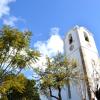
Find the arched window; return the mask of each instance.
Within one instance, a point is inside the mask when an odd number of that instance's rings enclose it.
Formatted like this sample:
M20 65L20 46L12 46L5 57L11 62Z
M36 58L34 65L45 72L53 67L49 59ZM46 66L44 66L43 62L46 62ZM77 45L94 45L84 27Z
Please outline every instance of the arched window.
M88 36L86 32L84 32L84 35L85 41L89 42L89 40Z
M70 33L68 38L69 40L69 44L72 44L73 40L72 35Z

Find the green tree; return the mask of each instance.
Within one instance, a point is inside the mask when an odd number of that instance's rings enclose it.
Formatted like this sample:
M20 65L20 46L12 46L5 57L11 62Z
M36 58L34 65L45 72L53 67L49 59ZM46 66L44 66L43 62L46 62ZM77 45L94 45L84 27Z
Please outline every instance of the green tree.
M6 75L3 79L4 79L2 84L0 86L0 93L2 98L1 99L1 100L5 100L6 97L6 100L8 100L7 97L8 94L12 93L12 89L14 89L20 93L22 93L23 92L25 88L24 83L25 85L26 77L25 79L24 75L21 74L17 76L13 74L8 74L10 75Z
M30 42L31 32L29 31L25 31L23 32L19 30L16 28L14 28L9 26L5 26L1 28L0 33L0 92L4 94L4 92L6 92L8 88L9 90L9 84L7 83L13 83L13 85L19 86L18 85L17 83L15 84L15 78L13 79L14 76L12 76L13 73L16 77L21 71L21 70L27 67L27 68L31 67L32 63L36 62L37 61L39 56L40 56L40 53L38 51L34 50L29 47ZM19 88L21 91L24 89ZM17 88L18 90L18 87L16 87Z
M18 91L17 89L13 87L11 88L12 90L12 95L11 93L12 99L13 100L40 100L38 91L38 87L37 89L35 85L36 85L36 84L34 80L25 79L25 82L23 86L24 86L24 91L22 92ZM10 95L9 94L9 96L10 96Z
M25 87L24 88L25 81L25 77L21 74L17 76L13 74L8 74L10 75L6 75L3 79L3 82L0 86L0 93L3 94L7 93L7 91L13 87L14 88L18 91L20 92L24 92L23 91Z
M36 86L36 84L34 80L29 80L27 79L25 87L25 91L23 93L23 97L27 98L25 99L28 100L40 100L39 96L38 89ZM16 100L17 100L17 99L16 98Z
M1 100L41 100L39 99L38 88L36 88L35 84L36 86L36 84L34 80L30 80L26 78L23 74L21 74L16 77L16 75L12 74L7 76L6 75L5 80L3 86L0 87L1 88L3 89L1 93L2 95L2 96ZM4 90L5 88L5 92Z
M77 80L78 76L78 72L77 65L75 60L71 60L71 61L69 60L61 54L59 52L58 55L57 55L51 59L48 56L47 59L47 67L45 71L46 72L39 71L41 70L37 71L40 77L40 89L42 92L43 93L49 95L49 96L54 98L58 100L62 100L61 93L61 91L65 84L67 84L68 86L69 82L71 82ZM53 89L58 91L58 96L55 96L52 91Z

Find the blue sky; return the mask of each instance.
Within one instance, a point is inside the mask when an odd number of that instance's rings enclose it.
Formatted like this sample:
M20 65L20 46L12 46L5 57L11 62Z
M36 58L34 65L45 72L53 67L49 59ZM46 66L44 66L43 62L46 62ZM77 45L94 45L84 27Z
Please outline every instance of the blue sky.
M7 23L13 26L15 26L21 29L23 29L27 28L31 30L33 34L32 35L31 43L31 47L34 47L34 44L38 41L43 41L45 42L49 40L51 36L51 30L56 28L58 30L59 28L59 36L63 38L66 32L68 32L73 26L77 25L84 26L94 34L94 36L98 50L100 51L100 44L99 40L100 34L100 21L99 23L100 15L100 0L0 0L0 14L1 12L0 19L0 25L5 24L3 23L7 24Z

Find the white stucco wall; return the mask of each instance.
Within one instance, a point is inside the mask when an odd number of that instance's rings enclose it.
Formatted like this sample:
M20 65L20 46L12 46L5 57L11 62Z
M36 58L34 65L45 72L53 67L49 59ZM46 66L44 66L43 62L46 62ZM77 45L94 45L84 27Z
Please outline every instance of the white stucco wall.
M77 27L79 26L75 27L71 30L69 31L65 37L64 42L65 46L64 44L65 48L64 46L66 56L70 59L74 59L72 58L76 59L78 65L80 70L80 73L84 72L83 71L82 59L80 53L79 48L80 50L80 46L81 47L83 54L84 59L86 67L86 71L89 78L89 85L92 87L90 88L94 90L96 86L96 82L94 81L96 76L98 76L94 73L98 72L99 74L100 72L99 64L98 53L95 43L92 33L90 33L87 29L83 27ZM73 39L73 41L70 45L69 42L69 34L71 34ZM89 42L85 40L84 36L84 32L86 33L89 39ZM70 47L73 46L73 50L70 50ZM93 66L93 61L95 62L95 66ZM73 97L71 100L75 100ZM76 93L76 98L77 96L77 91ZM84 86L80 86L83 87L84 89ZM73 91L72 94L74 94Z

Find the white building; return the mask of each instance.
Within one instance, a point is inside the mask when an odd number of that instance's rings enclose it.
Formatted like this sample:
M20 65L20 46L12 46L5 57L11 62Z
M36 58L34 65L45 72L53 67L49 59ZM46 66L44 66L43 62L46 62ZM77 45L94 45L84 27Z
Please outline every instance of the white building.
M99 62L99 57L97 49L95 43L93 36L93 34L87 30L87 29L83 27L76 26L68 32L65 37L64 42L64 47L66 56L70 59L76 59L79 69L79 72L80 76L87 76L88 78L86 83L84 80L80 79L80 82L76 85L75 86L71 85L70 84L71 97L69 97L69 100L92 100L89 98L94 98L94 100L96 100L95 96L94 95L93 90L94 92L96 88L98 83L98 79L100 71Z

